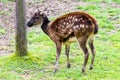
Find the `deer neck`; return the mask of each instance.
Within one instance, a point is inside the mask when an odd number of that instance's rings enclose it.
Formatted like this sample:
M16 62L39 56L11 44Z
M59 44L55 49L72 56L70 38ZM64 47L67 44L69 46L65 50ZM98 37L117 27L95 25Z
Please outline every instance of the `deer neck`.
M48 35L48 24L51 22L49 21L47 16L45 16L43 20L43 23L41 27L44 33Z

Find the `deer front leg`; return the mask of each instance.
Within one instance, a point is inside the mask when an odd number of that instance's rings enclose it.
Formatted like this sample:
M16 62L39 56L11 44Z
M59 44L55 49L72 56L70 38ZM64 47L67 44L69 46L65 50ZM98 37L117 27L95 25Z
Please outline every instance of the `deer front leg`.
M70 45L65 45L65 52L67 59L67 68L70 68L71 64L70 66L69 55Z
M57 71L59 62L58 61L61 51L62 45L59 41L59 43L56 43L56 60L55 64L54 73Z

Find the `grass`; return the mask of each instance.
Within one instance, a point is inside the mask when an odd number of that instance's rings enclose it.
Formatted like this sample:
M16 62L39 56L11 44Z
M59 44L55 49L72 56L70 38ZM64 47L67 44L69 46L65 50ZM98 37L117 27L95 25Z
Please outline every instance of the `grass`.
M14 1L16 0L0 0L0 2L5 2Z
M89 2L99 2L110 3L114 2L120 4L120 1L118 0L84 0L82 1ZM79 1L81 0L77 0Z
M109 4L110 3L105 3L108 4L105 9L98 3L92 5L87 2L88 6L77 6L77 9L84 11L86 11L91 14L95 17L97 18L99 25L99 31L94 43L95 44L96 52L96 58L94 66L94 68L91 72L89 69L89 68L91 56L90 54L89 60L87 66L87 70L86 74L82 74L81 71L82 66L83 62L83 56L84 56L81 49L80 50L78 44L75 43L71 45L70 57L71 67L70 69L66 68L66 57L64 53L64 46L59 60L60 63L58 72L55 74L53 74L53 71L55 59L55 47L53 43L49 38L49 37L42 32L42 31L35 27L31 28L33 30L28 31L28 44L29 56L27 56L20 58L15 56L14 54L9 56L4 57L0 57L0 80L119 80L120 70L120 59L119 61L120 55L120 38L119 40L120 32L120 27L115 26L116 24L120 25L119 20L120 22L120 17L119 12L120 14L120 9L116 8L112 8ZM105 1L109 1L108 0L105 0ZM110 1L112 1L113 0L109 0ZM93 0L88 0L91 1ZM99 0L94 0L97 1Z
M1 28L1 25L0 28L0 35L6 34L5 33L5 29Z

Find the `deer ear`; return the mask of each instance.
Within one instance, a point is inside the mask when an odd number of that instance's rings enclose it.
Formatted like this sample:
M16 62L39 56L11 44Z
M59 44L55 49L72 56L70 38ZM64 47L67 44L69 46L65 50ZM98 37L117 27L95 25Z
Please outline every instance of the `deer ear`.
M40 15L44 15L44 12L40 11Z

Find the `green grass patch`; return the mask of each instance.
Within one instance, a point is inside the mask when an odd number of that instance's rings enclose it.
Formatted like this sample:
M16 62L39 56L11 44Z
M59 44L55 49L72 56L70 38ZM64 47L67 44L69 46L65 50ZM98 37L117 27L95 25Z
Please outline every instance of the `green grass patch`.
M93 10L100 9L100 6L96 5L88 5L84 7L82 6L78 6L78 9L83 10Z
M100 2L98 3L102 2L106 3L110 3L114 2L120 4L120 1L118 0L84 0L82 1L89 2ZM78 1L79 1L80 0L78 0Z
M0 11L0 15L5 14L7 12L3 11Z
M3 29L0 25L0 35L6 34L5 33L5 29Z
M0 2L5 2L14 1L16 0L0 0Z

